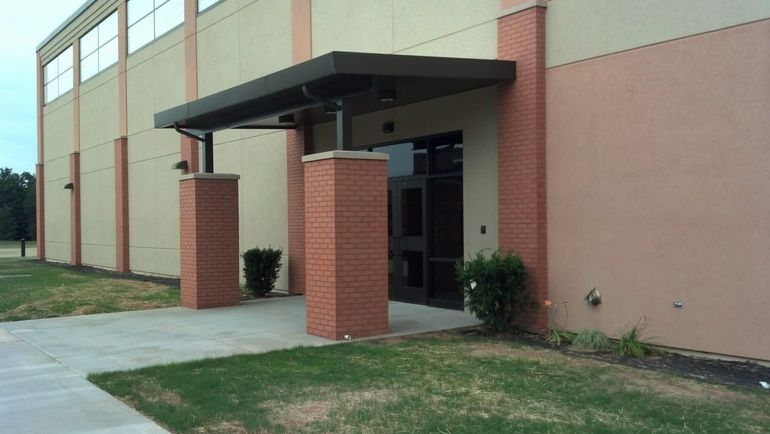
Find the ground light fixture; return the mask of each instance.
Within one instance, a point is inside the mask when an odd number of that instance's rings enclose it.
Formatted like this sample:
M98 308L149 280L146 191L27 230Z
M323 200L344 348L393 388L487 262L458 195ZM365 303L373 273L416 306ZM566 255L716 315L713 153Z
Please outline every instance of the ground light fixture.
M70 182L65 184L64 189L73 190L74 188L74 183Z
M171 169L178 170L187 170L188 168L188 164L186 160L182 160L173 164L171 167Z

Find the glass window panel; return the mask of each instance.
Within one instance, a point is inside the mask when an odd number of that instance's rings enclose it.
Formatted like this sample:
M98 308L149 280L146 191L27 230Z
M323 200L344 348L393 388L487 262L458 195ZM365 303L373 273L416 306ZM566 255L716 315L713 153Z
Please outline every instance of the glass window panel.
M58 97L58 82L59 81L55 80L45 85L45 99L46 103L50 102Z
M59 73L61 74L66 70L72 68L73 64L73 49L71 45L68 49L63 52L58 56L59 62Z
M59 78L59 93L60 95L72 89L73 85L73 72L72 67L61 74Z
M433 152L431 168L431 173L439 173L462 172L463 164L463 147L462 143L452 143L450 144L441 144L435 147Z
M81 75L81 83L87 80L95 75L99 72L98 57L98 53L93 53L81 61L80 73Z
M461 288L456 279L455 266L455 262L434 262L429 265L431 276L434 295L432 296L436 299L451 301L461 303L464 299Z
M402 267L403 282L404 286L422 288L423 286L423 253L419 251L402 251L403 269Z
M137 22L154 9L153 0L129 0L128 3L128 25L131 26Z
M152 15L150 15L138 22L128 29L128 46L129 52L132 52L140 48L150 42L154 39L154 32L153 28L154 24Z
M114 38L99 49L98 55L99 59L98 63L99 67L99 72L114 64L118 62L118 39Z
M184 20L184 5L183 0L169 0L161 6L155 11L155 36L156 38L164 34L183 22Z
M115 12L108 17L98 26L99 42L100 45L104 45L108 41L116 37L118 33L118 29L117 12Z
M44 69L45 83L49 83L57 78L58 74L58 59L54 59L45 66Z
M99 35L98 28L94 28L85 35L80 39L80 52L81 60L87 57L92 53L98 49L99 46L98 33Z
M198 10L199 12L204 10L210 7L216 3L221 0L199 0L198 3Z
M401 214L402 220L401 224L403 236L421 236L423 232L423 188L405 188L401 190Z
M463 256L463 202L462 179L453 177L430 180L430 191L429 196L431 213L429 218L431 230L431 257L446 258L459 258Z
M388 162L388 177L406 176L427 173L427 150L424 142L419 141L414 143L405 143L381 147L372 149L376 152L383 152L389 154L390 158Z

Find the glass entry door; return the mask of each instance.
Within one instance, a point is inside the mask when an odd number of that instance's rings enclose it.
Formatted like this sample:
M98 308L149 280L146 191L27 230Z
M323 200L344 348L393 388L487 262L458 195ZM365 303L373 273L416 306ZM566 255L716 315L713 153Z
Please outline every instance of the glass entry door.
M428 300L427 282L426 231L426 179L399 180L395 178L389 182L388 210L389 262L390 299L394 300L426 304Z

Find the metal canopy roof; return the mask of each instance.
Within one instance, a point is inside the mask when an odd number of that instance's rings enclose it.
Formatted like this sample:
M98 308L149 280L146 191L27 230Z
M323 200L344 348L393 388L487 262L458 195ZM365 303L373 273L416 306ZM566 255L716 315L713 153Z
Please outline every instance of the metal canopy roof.
M220 92L155 114L155 128L176 128L200 132L212 132L230 128L292 128L296 123L315 124L334 120L344 101L345 110L350 116L368 113L493 85L501 81L515 80L516 74L516 62L507 61L344 52L332 52ZM291 114L295 117L282 118L279 122L278 116Z

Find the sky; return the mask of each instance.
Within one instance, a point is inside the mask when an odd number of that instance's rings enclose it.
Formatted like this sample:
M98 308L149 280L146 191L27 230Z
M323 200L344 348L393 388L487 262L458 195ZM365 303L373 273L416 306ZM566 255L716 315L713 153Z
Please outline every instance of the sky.
M3 5L3 12L0 16L0 83L0 168L9 167L16 172L28 171L34 173L36 160L37 145L36 74L36 47L56 28L81 6L85 0L30 0L12 1L4 0Z

